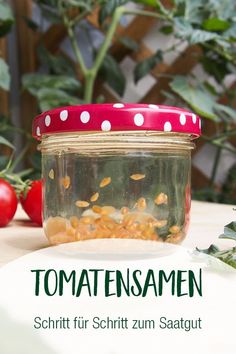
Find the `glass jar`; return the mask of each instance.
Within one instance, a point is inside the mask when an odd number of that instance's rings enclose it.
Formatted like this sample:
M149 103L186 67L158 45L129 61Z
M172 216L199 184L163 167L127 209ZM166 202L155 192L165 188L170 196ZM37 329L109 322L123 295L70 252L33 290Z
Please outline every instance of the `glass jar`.
M179 243L185 238L189 222L190 198L191 151L194 147L192 140L200 134L200 118L188 111L172 107L151 105L111 104L102 105L84 105L61 108L47 112L35 118L33 126L33 135L42 142L39 147L42 153L42 165L44 210L43 215L45 232L51 244L56 244L100 238L121 238L138 239L174 243Z

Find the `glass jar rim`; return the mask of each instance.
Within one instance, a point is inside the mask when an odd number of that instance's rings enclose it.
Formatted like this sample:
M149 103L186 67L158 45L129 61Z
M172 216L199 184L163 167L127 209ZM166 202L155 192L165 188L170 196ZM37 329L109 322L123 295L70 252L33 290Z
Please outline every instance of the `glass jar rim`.
M46 154L55 153L71 153L76 152L80 154L86 154L93 153L98 154L110 152L112 151L118 153L124 151L159 151L190 150L194 149L195 145L192 140L192 136L189 134L177 133L171 132L167 133L155 131L127 131L105 132L92 132L83 132L61 133L48 135L44 135L38 148L41 152Z
M116 103L114 104L86 104L75 106L62 107L45 112L36 117L33 122L32 133L37 140L41 140L44 135L49 135L61 133L94 131L99 132L130 131L156 131L168 133L171 132L189 134L194 138L200 137L201 131L201 120L197 115L185 109L161 105L149 104L132 104Z

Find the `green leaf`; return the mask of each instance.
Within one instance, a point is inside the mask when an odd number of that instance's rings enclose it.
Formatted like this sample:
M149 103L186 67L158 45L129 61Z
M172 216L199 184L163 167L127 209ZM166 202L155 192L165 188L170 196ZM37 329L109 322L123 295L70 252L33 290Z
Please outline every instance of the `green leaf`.
M119 40L123 45L129 49L131 49L133 51L137 51L139 47L138 43L131 38L129 37L123 36L119 38Z
M128 1L129 0L110 0L108 1L104 1L104 3L101 7L99 13L99 22L101 25L105 21L107 17L111 16L116 9L117 7L125 5Z
M39 59L41 63L47 66L51 74L62 75L76 76L76 73L74 67L68 59L62 55L53 55L42 45L40 45L37 49L37 54Z
M236 23L233 23L230 28L223 33L223 37L225 38L228 38L232 40L236 41Z
M36 73L34 74L24 74L22 80L23 88L29 91L32 95L36 95L37 97L38 92L41 88L45 88L53 90L56 89L66 90L71 92L75 92L79 90L81 86L80 82L76 79L72 77L60 75L57 76L53 75L49 75Z
M215 245L211 245L208 249L203 249L203 250L196 248L197 251L201 253L207 254L212 256L233 267L234 268L236 268L236 247L231 248L226 250L222 250L222 251L216 246Z
M213 17L215 18L209 18L204 21L202 25L202 27L204 30L211 31L219 31L219 32L227 30L230 26L230 23L227 21L223 19L217 18Z
M0 154L0 171L4 170L8 162L8 157L6 156L1 156Z
M111 55L106 55L105 57L99 73L103 80L108 83L109 86L116 92L121 96L123 95L125 88L126 81L123 73L118 64L115 60Z
M217 115L221 117L221 120L227 121L235 123L236 121L236 110L228 106L222 104L216 103L214 107L214 111L215 111Z
M187 102L196 113L206 118L211 119L215 121L219 121L218 117L214 111L215 100L213 96L205 89L203 85L194 86L189 83L186 77L182 76L176 76L170 84L171 89L177 94L186 102Z
M186 21L183 17L177 17L174 19L174 23L176 27L176 36L186 38L192 33L193 29L193 28L190 22Z
M158 63L162 62L163 59L162 52L158 50L154 55L148 58L137 64L134 70L134 80L136 84L141 78L142 78L150 72Z
M173 26L169 25L166 25L160 28L160 30L161 33L168 35L172 33L173 33Z
M185 9L185 13L184 15L185 19L186 19L193 24L197 24L200 25L203 21L205 13L204 8L204 1L206 0L200 0L196 1L185 1L186 6Z
M30 18L23 16L22 16L24 20L28 27L34 31L35 32L37 31L39 27L37 23Z
M224 234L220 235L219 238L230 239L236 241L236 222L232 222L228 224L224 227Z
M0 37L4 36L10 31L12 26L14 22L14 19L11 8L7 2L0 1Z
M205 42L212 41L210 40L221 38L217 34L201 30L197 29L195 30L193 30L190 36L186 38L189 40L190 44L204 43Z
M194 29L188 21L187 21L183 18L177 18L175 19L176 31L176 37L188 40L190 44L194 44L207 42L212 40L222 38L216 33L214 33L206 31L199 29Z
M37 2L41 10L42 16L46 19L53 24L56 24L61 23L61 17L57 8L58 2L58 0L45 0L47 1L42 0L38 0Z
M6 139L2 136L0 136L0 145L4 145L10 147L12 149L14 149L14 146Z
M219 55L211 51L205 51L205 52L201 59L201 63L204 69L208 74L213 76L220 85L225 76L230 72L229 70L227 61Z
M8 91L10 86L10 79L9 68L5 61L1 58L0 59L0 88L2 88L4 90Z
M230 21L235 15L235 1L231 0L210 0L212 1L205 2L205 6L208 11L209 12L218 18L224 19L227 20L229 19Z
M215 245L213 244L209 246L210 247L206 249L202 249L196 248L197 251L202 253L210 255L214 255L215 253L219 252L219 248Z
M54 89L52 90L48 88L42 88L37 92L36 96L38 100L41 111L45 111L62 106L71 105L75 105L83 103L80 99L65 92L59 89Z

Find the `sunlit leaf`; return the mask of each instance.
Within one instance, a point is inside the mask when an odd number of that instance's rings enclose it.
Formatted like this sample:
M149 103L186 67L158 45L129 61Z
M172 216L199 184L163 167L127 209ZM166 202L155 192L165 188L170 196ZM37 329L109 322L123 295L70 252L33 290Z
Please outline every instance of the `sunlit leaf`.
M214 111L215 100L213 96L202 86L194 86L189 83L186 77L180 76L176 76L174 80L170 84L171 89L181 97L184 101L188 103L195 112L201 116L217 121L220 119Z
M230 26L230 24L228 21L218 18L213 17L215 18L210 18L205 20L202 25L203 29L209 31L223 31L227 30Z

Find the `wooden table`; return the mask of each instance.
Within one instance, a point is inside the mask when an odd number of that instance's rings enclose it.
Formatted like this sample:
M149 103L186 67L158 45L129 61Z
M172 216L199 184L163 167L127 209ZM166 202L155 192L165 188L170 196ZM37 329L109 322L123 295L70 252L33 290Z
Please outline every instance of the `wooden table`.
M192 204L190 228L186 239L182 245L191 248L199 247L200 248L207 248L213 243L223 248L230 247L235 244L233 241L227 240L219 240L218 237L223 231L224 224L227 224L236 219L236 211L233 210L234 206L219 204L193 201ZM26 254L40 249L44 247L48 247L48 243L46 237L44 236L43 229L32 224L28 219L19 205L14 221L6 228L0 228L0 266Z

